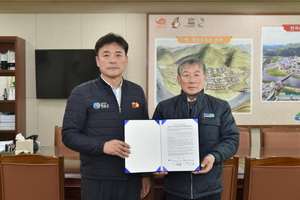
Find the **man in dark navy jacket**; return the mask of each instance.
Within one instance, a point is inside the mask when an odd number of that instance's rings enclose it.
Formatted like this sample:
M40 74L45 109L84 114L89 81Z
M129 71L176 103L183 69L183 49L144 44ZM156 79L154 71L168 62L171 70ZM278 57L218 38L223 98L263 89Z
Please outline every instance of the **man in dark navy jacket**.
M128 63L128 44L121 36L109 33L98 40L95 46L96 56L96 61L101 73L99 78L82 84L74 88L67 102L63 123L62 135L64 144L71 149L80 152L82 182L81 183L81 192L82 200L138 200L146 196L150 188L150 181L149 177L138 174L125 174L125 163L124 159L130 155L130 145L124 142L124 120L133 119L148 119L148 113L145 96L142 89L139 85L123 79L122 75Z
M199 138L200 162L201 170L193 172L159 172L165 176L164 183L164 189L166 193L167 200L220 200L220 194L222 191L222 171L223 163L235 154L238 148L239 140L239 134L228 102L211 96L204 93L204 86L206 79L206 69L204 63L200 60L196 58L187 58L179 65L177 79L179 84L181 85L182 93L174 97L161 102L157 106L152 119L165 119L198 118L199 125Z

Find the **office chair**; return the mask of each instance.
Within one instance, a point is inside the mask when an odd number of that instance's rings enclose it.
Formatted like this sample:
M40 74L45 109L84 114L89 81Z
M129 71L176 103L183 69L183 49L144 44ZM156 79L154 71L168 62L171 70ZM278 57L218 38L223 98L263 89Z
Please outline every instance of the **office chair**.
M274 126L276 127L261 127L260 130L261 147L274 147L279 148L277 147L286 148L299 148L300 146L300 126L298 127L278 126Z
M261 159L246 157L245 163L244 186L244 200L281 200L285 199L292 200L299 200L300 194L299 186L300 184L300 158L286 157L277 157L261 158Z
M67 156L69 158L73 157L78 159L79 157L79 153L70 149L64 145L64 143L62 141L62 127L56 125L55 128L54 142L54 146L56 146L57 150L57 154L60 155L64 155L65 157Z
M240 140L239 147L248 148L250 148L252 146L251 141L251 127L247 127L237 126L238 128L238 130L240 134Z
M0 160L1 170L0 174L1 178L2 200L19 200L23 199L38 200L64 200L64 157L60 155L61 156L47 156L32 154L18 154L20 155L5 156L1 155Z
M252 143L251 138L252 138L251 133L251 127L246 127L238 126L238 130L240 134L239 142L239 146L238 151L236 155L240 156L241 157L250 156L251 152Z
M272 127L262 127L260 128L261 146L260 157L282 156L300 157L300 128L298 127L280 126L276 126Z
M231 158L224 163L222 175L223 189L224 189L222 193L221 194L221 199L224 200L236 200L237 186L238 167L239 163L239 157L234 156L234 157Z

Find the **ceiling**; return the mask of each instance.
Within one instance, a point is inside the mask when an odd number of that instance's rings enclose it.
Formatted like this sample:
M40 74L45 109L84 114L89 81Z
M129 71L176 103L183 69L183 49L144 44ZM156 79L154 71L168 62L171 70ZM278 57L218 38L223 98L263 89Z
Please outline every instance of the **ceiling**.
M203 13L241 13L245 14L262 13L299 13L298 9L300 6L300 0L290 0L286 1L282 0L206 0L167 0L163 1L153 0L126 0L122 1L118 0L51 0L0 0L0 13L76 13L136 13L159 12L166 13L179 12L192 13L190 12Z

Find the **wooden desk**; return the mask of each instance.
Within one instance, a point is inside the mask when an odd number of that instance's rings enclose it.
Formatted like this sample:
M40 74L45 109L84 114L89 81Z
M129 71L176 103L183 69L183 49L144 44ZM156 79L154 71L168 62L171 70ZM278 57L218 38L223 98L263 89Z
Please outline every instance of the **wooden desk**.
M300 157L300 148L267 148L253 147L251 148L239 148L239 149L236 155L238 155L240 159L239 165L239 169L237 189L237 200L242 200L243 196L244 175L244 171L245 157L248 156L258 158L268 157L275 156L283 156ZM79 155L75 155L71 152L66 152L64 156L65 160L65 186L66 200L80 200L80 184L81 180L80 171L80 164ZM163 176L155 176L153 182L153 186L148 196L142 200L164 200L165 198L163 190ZM59 148L46 146L41 149L41 150L37 152L38 154L49 155L59 155Z
M58 147L50 146L46 146L41 148L42 149L37 152L37 154L48 155L50 156L62 154L64 155L65 183L65 200L79 200L81 199L80 194L81 181L80 166L79 154L74 154L74 152L70 151L64 149L63 151ZM148 195L144 198L141 200L153 200L154 191L152 187L151 190Z
M74 154L74 152L70 150L70 151L65 149L61 151L60 147L48 146L43 146L37 153L37 154L48 155L50 156L62 154L64 155L64 161L65 181L65 200L79 200L81 199L80 194L80 186L81 182L80 165L79 154Z
M237 200L243 200L243 195L244 177L244 173L245 157L248 156L255 158L261 158L275 156L283 156L300 157L300 148L267 148L254 147L250 148L239 148L239 149L236 155L239 156L239 169L238 173L237 194ZM163 176L155 176L154 181L154 199L157 200L165 200L165 198L163 190L163 185L164 183Z
M300 157L300 148L279 148L254 147L250 148L240 148L237 153L236 155L238 155L240 159L239 160L238 183L237 181L237 200L242 200L243 198L244 175L245 158L246 156L250 156L252 158L263 158L277 156L285 156L296 157Z

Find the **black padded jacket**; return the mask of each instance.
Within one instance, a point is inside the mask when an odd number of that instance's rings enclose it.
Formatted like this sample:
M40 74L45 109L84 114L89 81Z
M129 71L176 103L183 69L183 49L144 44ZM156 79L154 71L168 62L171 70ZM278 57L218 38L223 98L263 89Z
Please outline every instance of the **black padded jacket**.
M216 98L206 94L202 91L198 95L193 107L191 114L188 107L186 92L179 95L161 102L157 106L152 119L175 119L192 118L198 118L199 125L199 141L200 161L209 154L211 154L216 158L212 170L205 174L199 174L195 175L190 172L170 172L165 176L164 183L164 190L167 192L180 197L188 199L195 199L211 195L222 192L222 173L223 163L234 155L238 149L239 141L239 135L234 118L233 118L230 106L226 101Z
M62 139L65 145L71 149L80 152L81 168L81 174L83 178L105 180L126 180L138 174L125 174L125 160L116 156L108 155L103 152L104 143L110 140L115 139L124 141L124 120L133 119L148 119L148 111L144 92L140 86L127 80L123 80L121 98L121 106L119 107L115 96L110 86L100 77L75 87L71 93L68 99L63 120Z

